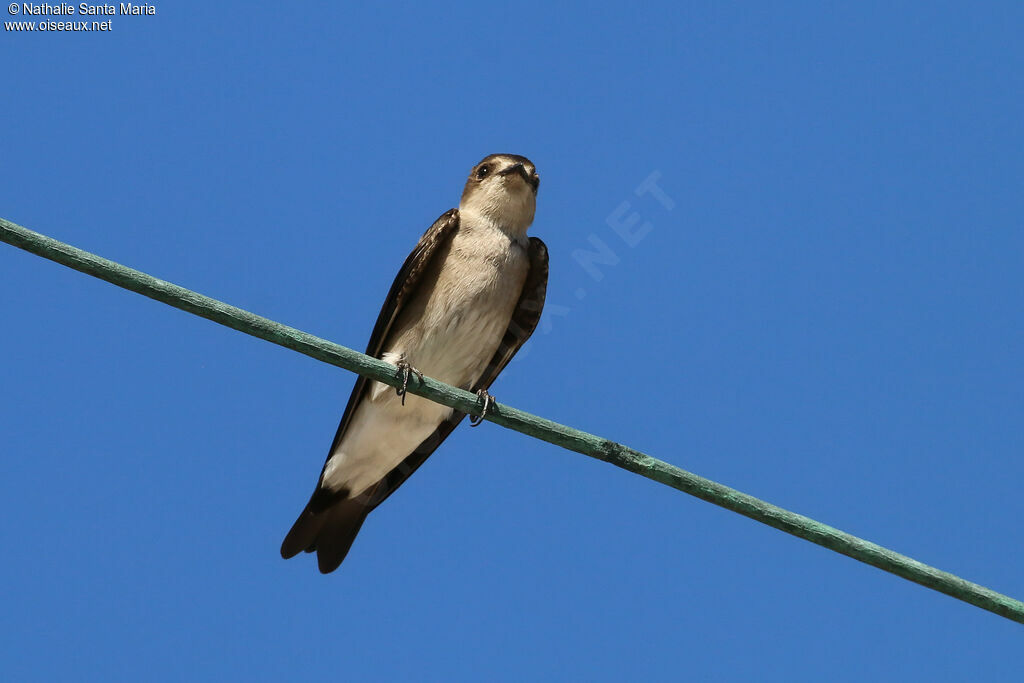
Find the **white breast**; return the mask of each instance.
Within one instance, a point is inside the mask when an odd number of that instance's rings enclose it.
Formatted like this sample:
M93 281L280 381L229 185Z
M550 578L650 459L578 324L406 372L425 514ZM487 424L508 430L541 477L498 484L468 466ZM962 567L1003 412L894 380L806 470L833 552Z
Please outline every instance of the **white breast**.
M394 363L403 358L427 376L467 389L475 383L493 356L507 328L530 264L524 248L499 230L487 226L475 227L464 225L454 237L447 252L438 255L444 264L427 285L405 307L414 314L398 319L382 359ZM354 414L346 434L326 465L324 483L334 489L347 488L352 496L362 492L401 462L451 414L451 409L411 394L407 396L404 407L392 388L375 382Z

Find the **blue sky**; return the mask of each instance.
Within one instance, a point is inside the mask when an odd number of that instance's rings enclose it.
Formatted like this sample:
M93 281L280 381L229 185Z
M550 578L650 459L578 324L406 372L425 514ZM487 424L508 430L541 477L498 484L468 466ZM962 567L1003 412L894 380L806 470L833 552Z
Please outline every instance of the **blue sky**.
M423 5L204 3L157 3L155 17L113 17L109 33L3 33L2 217L348 347L363 347L393 275L424 229L457 201L468 168L492 151L529 155L543 176L534 228L552 253L547 311L540 331L493 388L499 400L620 442L1019 598L1024 595L1022 420L1024 416L1023 48L1020 3L771 3L665 3L610 7L514 3ZM416 679L421 680L1013 680L1019 678L1020 626L630 474L498 427L462 428L369 520L340 571L321 577L309 556L282 562L278 544L311 492L354 376L0 245L0 395L3 624L0 628L0 670L8 680ZM650 228L631 246L610 225L635 213ZM573 256L599 242L615 255L593 273ZM654 173L667 199L635 192Z

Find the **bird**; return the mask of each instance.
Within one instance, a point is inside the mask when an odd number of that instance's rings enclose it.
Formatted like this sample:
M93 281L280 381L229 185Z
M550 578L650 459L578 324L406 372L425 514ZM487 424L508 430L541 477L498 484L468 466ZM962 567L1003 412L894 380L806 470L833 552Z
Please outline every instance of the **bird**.
M385 500L424 462L464 418L466 414L405 391L411 375L426 376L476 393L484 404L476 425L494 404L488 388L536 329L544 305L548 276L548 252L543 240L526 234L534 219L539 179L535 165L523 155L491 154L472 167L457 208L446 211L425 232L397 274L372 331L365 353L394 364L403 385L397 389L360 376L356 381L313 494L281 544L280 554L285 560L303 552L316 552L319 571L325 575L340 567L368 514Z

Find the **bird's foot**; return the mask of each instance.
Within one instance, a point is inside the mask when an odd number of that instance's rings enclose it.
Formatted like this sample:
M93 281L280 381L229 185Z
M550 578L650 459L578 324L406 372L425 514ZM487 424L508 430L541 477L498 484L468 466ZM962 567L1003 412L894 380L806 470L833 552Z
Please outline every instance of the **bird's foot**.
M477 396L483 401L483 407L480 416L470 415L470 426L473 427L479 426L487 415L490 409L496 402L486 389L482 389L476 392Z
M401 399L401 404L404 406L409 378L411 374L415 374L422 383L424 377L423 373L412 366L403 358L396 363L398 369L397 376L402 379L402 384L400 388L396 386L396 393Z

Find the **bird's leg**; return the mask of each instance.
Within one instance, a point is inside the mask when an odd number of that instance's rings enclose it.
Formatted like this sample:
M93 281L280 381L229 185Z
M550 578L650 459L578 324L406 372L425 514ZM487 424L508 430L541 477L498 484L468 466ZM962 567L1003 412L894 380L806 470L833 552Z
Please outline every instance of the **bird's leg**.
M400 388L396 387L396 393L401 399L401 405L404 406L410 374L415 374L422 383L424 374L409 364L403 356L396 364L398 370L397 374L402 380L402 384Z
M483 401L483 406L480 416L470 415L470 423L471 427L479 426L484 420L490 409L496 402L486 389L479 389L476 393L479 398Z

